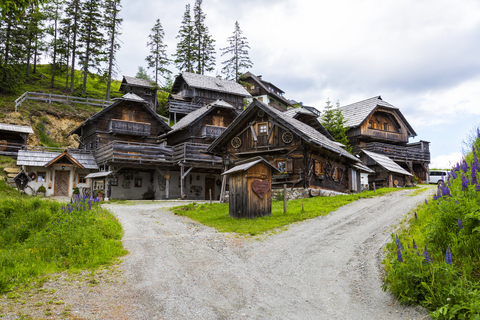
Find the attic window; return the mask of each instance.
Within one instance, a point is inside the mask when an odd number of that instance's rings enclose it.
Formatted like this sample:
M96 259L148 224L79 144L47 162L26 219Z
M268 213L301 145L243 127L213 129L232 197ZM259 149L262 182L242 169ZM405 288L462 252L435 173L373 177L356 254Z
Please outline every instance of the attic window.
M257 135L267 135L268 131L267 123L265 122L263 123L258 123L257 128Z

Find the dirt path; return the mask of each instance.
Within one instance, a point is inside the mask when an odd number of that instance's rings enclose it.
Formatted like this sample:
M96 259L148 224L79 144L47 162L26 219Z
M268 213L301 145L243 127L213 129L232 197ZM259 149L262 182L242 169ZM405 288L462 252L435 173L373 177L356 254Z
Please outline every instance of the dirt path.
M381 197L359 200L328 215L293 225L286 231L261 239L244 238L223 234L185 218L176 216L156 205L110 206L125 227L124 244L130 252L122 265L133 309L130 315L137 319L420 319L427 314L420 309L408 308L395 303L391 295L381 290L381 251L392 230L391 226L399 223L406 213L423 201L428 192L413 196L408 196L413 191L405 190Z

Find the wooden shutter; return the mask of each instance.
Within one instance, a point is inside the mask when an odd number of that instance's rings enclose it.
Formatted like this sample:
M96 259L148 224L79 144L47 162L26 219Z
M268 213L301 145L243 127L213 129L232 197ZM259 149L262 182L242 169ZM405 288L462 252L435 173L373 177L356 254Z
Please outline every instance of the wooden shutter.
M291 159L287 159L286 162L286 167L287 173L293 173L293 160Z

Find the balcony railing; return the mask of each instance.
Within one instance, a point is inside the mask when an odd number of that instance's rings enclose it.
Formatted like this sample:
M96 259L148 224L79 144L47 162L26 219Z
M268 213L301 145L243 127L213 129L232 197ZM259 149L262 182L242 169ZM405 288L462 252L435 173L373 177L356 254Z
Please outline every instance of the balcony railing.
M109 133L118 134L123 134L139 136L150 136L150 127L151 127L150 123L134 122L132 121L116 120L113 119L109 121Z
M201 136L202 138L211 139L215 139L223 133L226 129L225 127L214 126L210 125L205 125L207 126L202 127Z
M210 166L221 166L222 161L221 157L216 156L206 153L206 149L210 146L209 144L189 143L183 143L178 145L173 146L173 159L175 163L181 162L190 164L193 166L205 166L207 162Z
M373 152L385 155L395 161L421 161L430 162L430 152L426 149L422 149L417 146L404 146L394 145L382 143L372 142L374 143L367 143L365 147L358 148L360 149Z
M171 147L164 146L156 144L152 144L120 141L112 141L97 148L95 152L95 156L97 163L111 162L128 163L140 163L144 164L153 163L172 163L172 156L173 152Z

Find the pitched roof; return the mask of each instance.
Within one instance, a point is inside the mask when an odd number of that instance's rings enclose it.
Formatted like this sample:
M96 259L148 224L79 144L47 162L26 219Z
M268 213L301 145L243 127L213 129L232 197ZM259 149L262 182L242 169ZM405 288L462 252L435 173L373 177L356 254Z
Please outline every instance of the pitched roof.
M143 87L147 88L151 88L155 86L155 82L150 80L141 79L134 77L127 76L123 76L123 78L121 86L122 86L125 84L127 84L133 86Z
M228 93L245 97L251 97L247 90L240 84L234 81L219 79L215 77L209 76L186 72L184 72L179 76L175 79L174 87L179 82L181 77L190 87L194 88L205 89L220 92Z
M36 166L45 166L49 163L56 158L62 154L58 152L34 151L19 150L17 158L17 165ZM67 151L69 155L73 158L79 163L86 169L98 169L94 156L90 154L84 154L72 152Z
M283 93L285 93L283 91L271 83L267 81L265 81L252 73L248 71L241 77L246 77L246 78L250 77L256 82L266 91L271 95L280 100L288 106L291 106L292 104L289 100L284 97L280 95L275 91L270 89L268 86L269 85L279 90L277 91Z
M212 109L217 107L222 108L230 109L235 111L235 108L230 104L226 102L219 98L218 100L205 106L198 109L189 113L175 124L176 125L171 126L172 130L165 134L161 135L162 137L173 133L183 129L187 127L193 123L197 120L201 118L207 113L211 111Z
M133 93L128 93L119 98L115 98L111 100L117 100L121 99L130 101L134 101L145 102L146 100Z
M360 163L356 163L353 167L361 171L363 171L369 173L375 173L375 171Z
M16 125L12 124L0 123L0 130L5 131L7 131L21 133L33 134L34 133L31 126L24 126Z
M365 153L365 154L373 160L380 166L386 170L392 172L394 172L410 176L412 176L412 174L411 174L385 155L383 155L369 151L363 150L361 152Z
M210 146L207 150L207 152L213 152L221 142L234 134L233 130L244 118L249 116L249 113L255 108L260 108L286 128L299 136L306 141L314 144L355 161L359 163L359 160L335 143L313 128L293 118L278 110L255 99L232 123Z
M92 173L88 174L85 178L87 179L90 178L90 179L95 178L99 178L106 177L113 174L113 172L111 171L101 171L99 172Z
M246 162L236 166L221 174L223 175L227 175L236 172L240 171L244 171L248 169L261 162L263 162L273 169L278 172L278 168L277 168L261 157L257 157L248 160L254 160L252 161Z
M375 97L371 98L348 105L339 108L340 109L346 121L346 127L355 127L359 126L379 107L383 107L389 109L393 109L398 115L405 124L409 132L409 136L416 136L415 132L398 108L383 100L380 95Z
M135 95L129 94L125 94L122 98L118 98L115 102L98 112L86 120L76 128L69 133L67 137L73 134L79 134L80 129L84 126L89 122L101 116L116 106L125 101L130 101L142 104L147 111L151 114L151 116L159 122L165 131L170 131L171 129L167 123L154 111L153 111L148 102ZM140 101L132 96L138 97Z
M334 140L330 133L324 128L316 114L307 109L303 106L302 106L298 108L294 108L286 111L283 113L294 118L298 120L302 114L308 117L311 117L311 121L313 121L315 125L314 128L329 139L333 141Z

